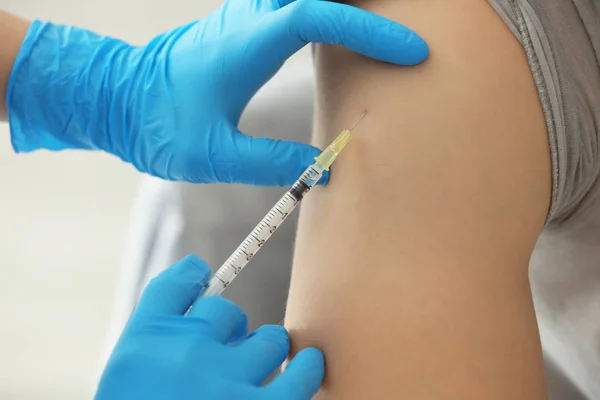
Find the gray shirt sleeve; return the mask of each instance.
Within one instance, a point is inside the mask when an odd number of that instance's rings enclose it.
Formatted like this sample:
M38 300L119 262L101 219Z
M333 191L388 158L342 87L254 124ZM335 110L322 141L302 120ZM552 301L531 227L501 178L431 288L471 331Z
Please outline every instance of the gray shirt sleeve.
M600 146L597 127L600 120L600 68L597 53L600 48L600 7L592 0L488 0L523 46L537 87L546 122L552 159L552 174L553 182L552 199L547 221L549 225L564 224L592 203L598 192L597 183L600 167Z

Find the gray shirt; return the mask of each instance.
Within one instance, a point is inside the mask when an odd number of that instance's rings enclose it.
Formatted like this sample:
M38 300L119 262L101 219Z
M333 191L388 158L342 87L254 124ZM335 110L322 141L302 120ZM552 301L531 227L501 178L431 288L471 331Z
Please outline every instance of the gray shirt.
M524 47L538 90L546 121L552 158L553 180L552 201L545 228L538 241L530 264L530 277L540 332L545 353L589 399L600 399L600 185L598 178L600 171L600 143L598 136L598 125L600 121L600 66L598 56L600 49L600 3L594 0L489 0Z

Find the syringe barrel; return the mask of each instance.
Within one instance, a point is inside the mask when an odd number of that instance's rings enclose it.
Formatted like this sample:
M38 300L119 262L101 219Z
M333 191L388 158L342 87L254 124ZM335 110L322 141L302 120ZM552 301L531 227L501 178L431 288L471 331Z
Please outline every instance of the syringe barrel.
M304 196L322 177L323 171L316 163L307 168L300 177L281 198L217 271L207 284L204 290L201 294L202 297L220 295L255 255L292 211L296 208Z
M203 297L216 296L220 296L226 287L220 280L214 278L214 277L210 279L210 280L205 287L204 292L200 295Z

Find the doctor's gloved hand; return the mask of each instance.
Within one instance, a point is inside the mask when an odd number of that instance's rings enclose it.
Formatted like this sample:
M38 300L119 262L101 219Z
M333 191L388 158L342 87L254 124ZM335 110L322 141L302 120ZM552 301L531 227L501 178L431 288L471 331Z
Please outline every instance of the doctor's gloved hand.
M216 182L233 182L263 185L290 185L320 152L310 145L246 136L237 127L241 114L252 97L278 70L289 57L310 42L341 44L351 50L382 61L406 65L418 64L428 56L428 46L416 33L390 20L348 5L317 0L230 0L206 18L161 34L144 46L136 47L119 40L100 36L85 30L36 21L31 26L16 61L8 84L7 101L13 146L19 152L47 149L100 149L113 154L144 172L166 179L201 183Z
M113 352L100 381L94 400L127 400L134 399L155 400L242 399L246 400L277 399L301 400L310 399L318 390L324 375L324 360L320 351L313 348L304 349L296 355L284 371L266 386L260 385L282 363L289 353L289 339L285 328L278 326L264 326L247 336L247 317L237 305L221 297L196 298L210 275L210 268L195 256L188 256L152 280L145 290L138 305ZM187 316L183 315L193 303L193 308Z

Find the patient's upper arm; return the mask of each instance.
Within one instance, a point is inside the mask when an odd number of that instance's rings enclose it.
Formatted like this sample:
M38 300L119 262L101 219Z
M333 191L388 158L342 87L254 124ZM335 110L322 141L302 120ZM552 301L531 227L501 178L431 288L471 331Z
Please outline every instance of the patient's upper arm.
M330 399L542 399L545 393L541 352L527 274L528 259L545 219L551 191L550 161L544 120L525 55L519 44L485 0L385 0L355 2L360 6L402 22L421 33L431 45L430 60L414 69L375 62L336 46L317 46L316 57L318 84L314 142L321 147L365 112L369 112L334 167L331 181L325 188L317 188L305 201L301 214L286 320L294 350L314 345L326 352L327 374L321 396Z

